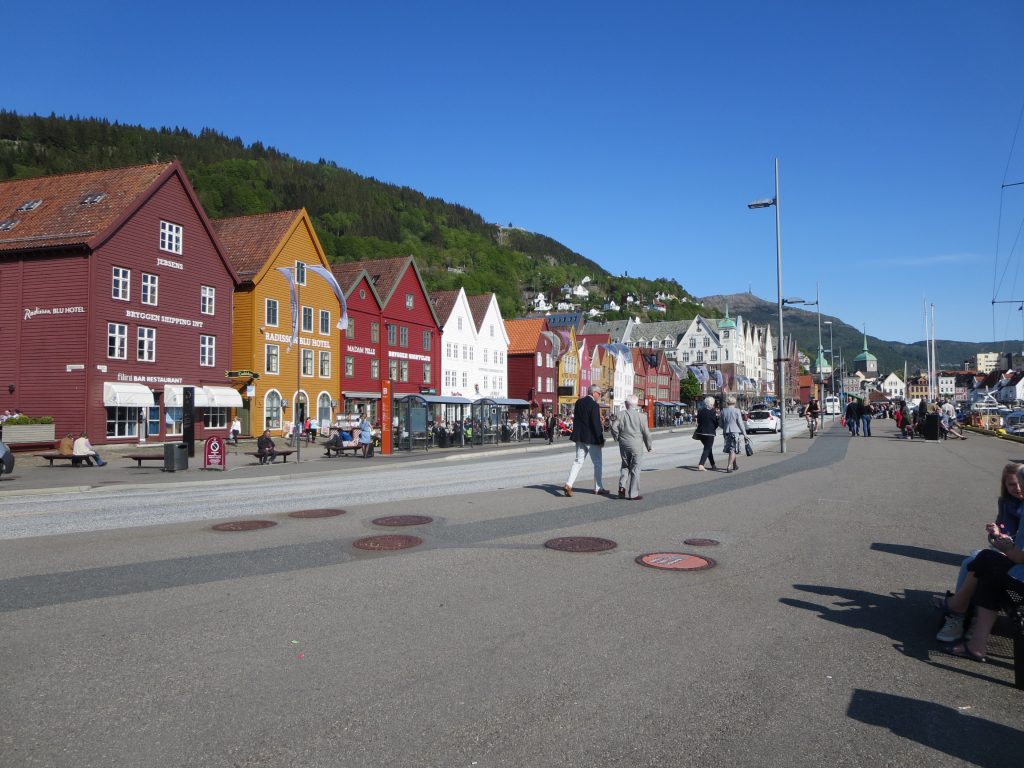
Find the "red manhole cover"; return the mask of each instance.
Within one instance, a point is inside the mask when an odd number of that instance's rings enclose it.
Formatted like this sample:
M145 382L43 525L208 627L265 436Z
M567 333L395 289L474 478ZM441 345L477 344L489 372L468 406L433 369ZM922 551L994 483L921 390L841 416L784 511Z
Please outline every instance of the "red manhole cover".
M614 548L618 545L614 541L602 538L590 537L563 537L549 540L544 543L544 547L560 551L573 552L597 552L609 550Z
M358 549L372 551L379 551L396 550L413 547L422 543L422 539L414 536L404 535L381 535L359 539L353 542L353 546Z
M419 525L425 524L433 522L433 518L427 516L415 515L397 515L378 518L372 521L374 525L393 527Z
M706 538L692 538L684 540L684 543L691 546L716 546L720 544L717 540Z
M638 556L635 561L642 565L653 568L677 571L693 571L709 569L715 566L716 562L709 558L685 553L665 552L656 552Z
M308 510L301 510L288 513L289 517L304 519L321 518L336 516L346 514L346 511L341 509L312 509Z
M246 520L244 521L236 521L214 525L212 529L216 531L225 532L238 532L262 529L276 526L277 522L266 520Z

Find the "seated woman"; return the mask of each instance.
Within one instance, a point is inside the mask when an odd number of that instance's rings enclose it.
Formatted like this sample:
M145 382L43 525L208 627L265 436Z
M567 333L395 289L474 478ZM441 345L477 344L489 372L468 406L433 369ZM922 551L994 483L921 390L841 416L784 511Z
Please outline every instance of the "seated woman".
M995 522L988 524L988 531L1004 535L1012 541L1017 535L1020 529L1021 514L1024 510L1024 464L1009 461L1003 468L1000 480L1000 494L997 501L997 516ZM941 642L954 642L963 635L965 618L970 605L970 597L965 601L956 599L948 593L945 599L939 598L938 607L947 610L945 622L935 638ZM983 550L975 550L962 562L955 589L958 596L967 581L970 565Z

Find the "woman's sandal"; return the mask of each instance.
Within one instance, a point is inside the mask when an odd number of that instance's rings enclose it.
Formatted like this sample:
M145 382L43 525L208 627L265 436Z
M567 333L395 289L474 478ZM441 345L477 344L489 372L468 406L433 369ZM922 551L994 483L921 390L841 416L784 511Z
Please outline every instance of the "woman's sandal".
M982 663L987 662L987 657L983 654L975 654L968 646L966 642L960 642L945 646L944 651L948 654L956 657L963 658Z

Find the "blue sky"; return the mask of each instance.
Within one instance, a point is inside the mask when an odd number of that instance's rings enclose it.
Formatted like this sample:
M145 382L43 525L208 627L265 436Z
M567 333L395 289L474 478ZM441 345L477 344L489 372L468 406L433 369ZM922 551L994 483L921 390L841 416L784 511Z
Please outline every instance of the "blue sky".
M923 301L935 303L938 337L975 341L1022 337L1022 317L1015 306L999 305L993 318L991 299L1024 299L1017 232L1024 220L1024 186L999 191L1002 182L1024 181L1024 136L1011 151L1024 97L1024 3L1016 2L682 2L523 2L263 3L70 3L61 0L43 5L23 3L5 9L7 79L1 105L17 112L93 116L150 126L209 127L310 160L324 157L352 170L466 205L490 220L548 234L615 273L675 277L694 295L746 291L774 301L776 288L773 212L747 210L746 202L773 194L773 158L780 162L784 294L811 298L820 282L822 310L883 338L909 342L923 338Z

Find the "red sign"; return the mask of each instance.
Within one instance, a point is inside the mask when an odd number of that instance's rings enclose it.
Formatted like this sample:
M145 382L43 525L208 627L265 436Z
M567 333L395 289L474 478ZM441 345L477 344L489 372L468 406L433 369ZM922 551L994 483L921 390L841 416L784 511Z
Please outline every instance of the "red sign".
M391 455L392 451L392 389L390 380L384 380L381 384L381 405L380 409L381 431L381 451L382 455Z
M213 469L226 470L226 452L224 439L218 436L214 436L206 439L204 443L204 450L203 469Z

